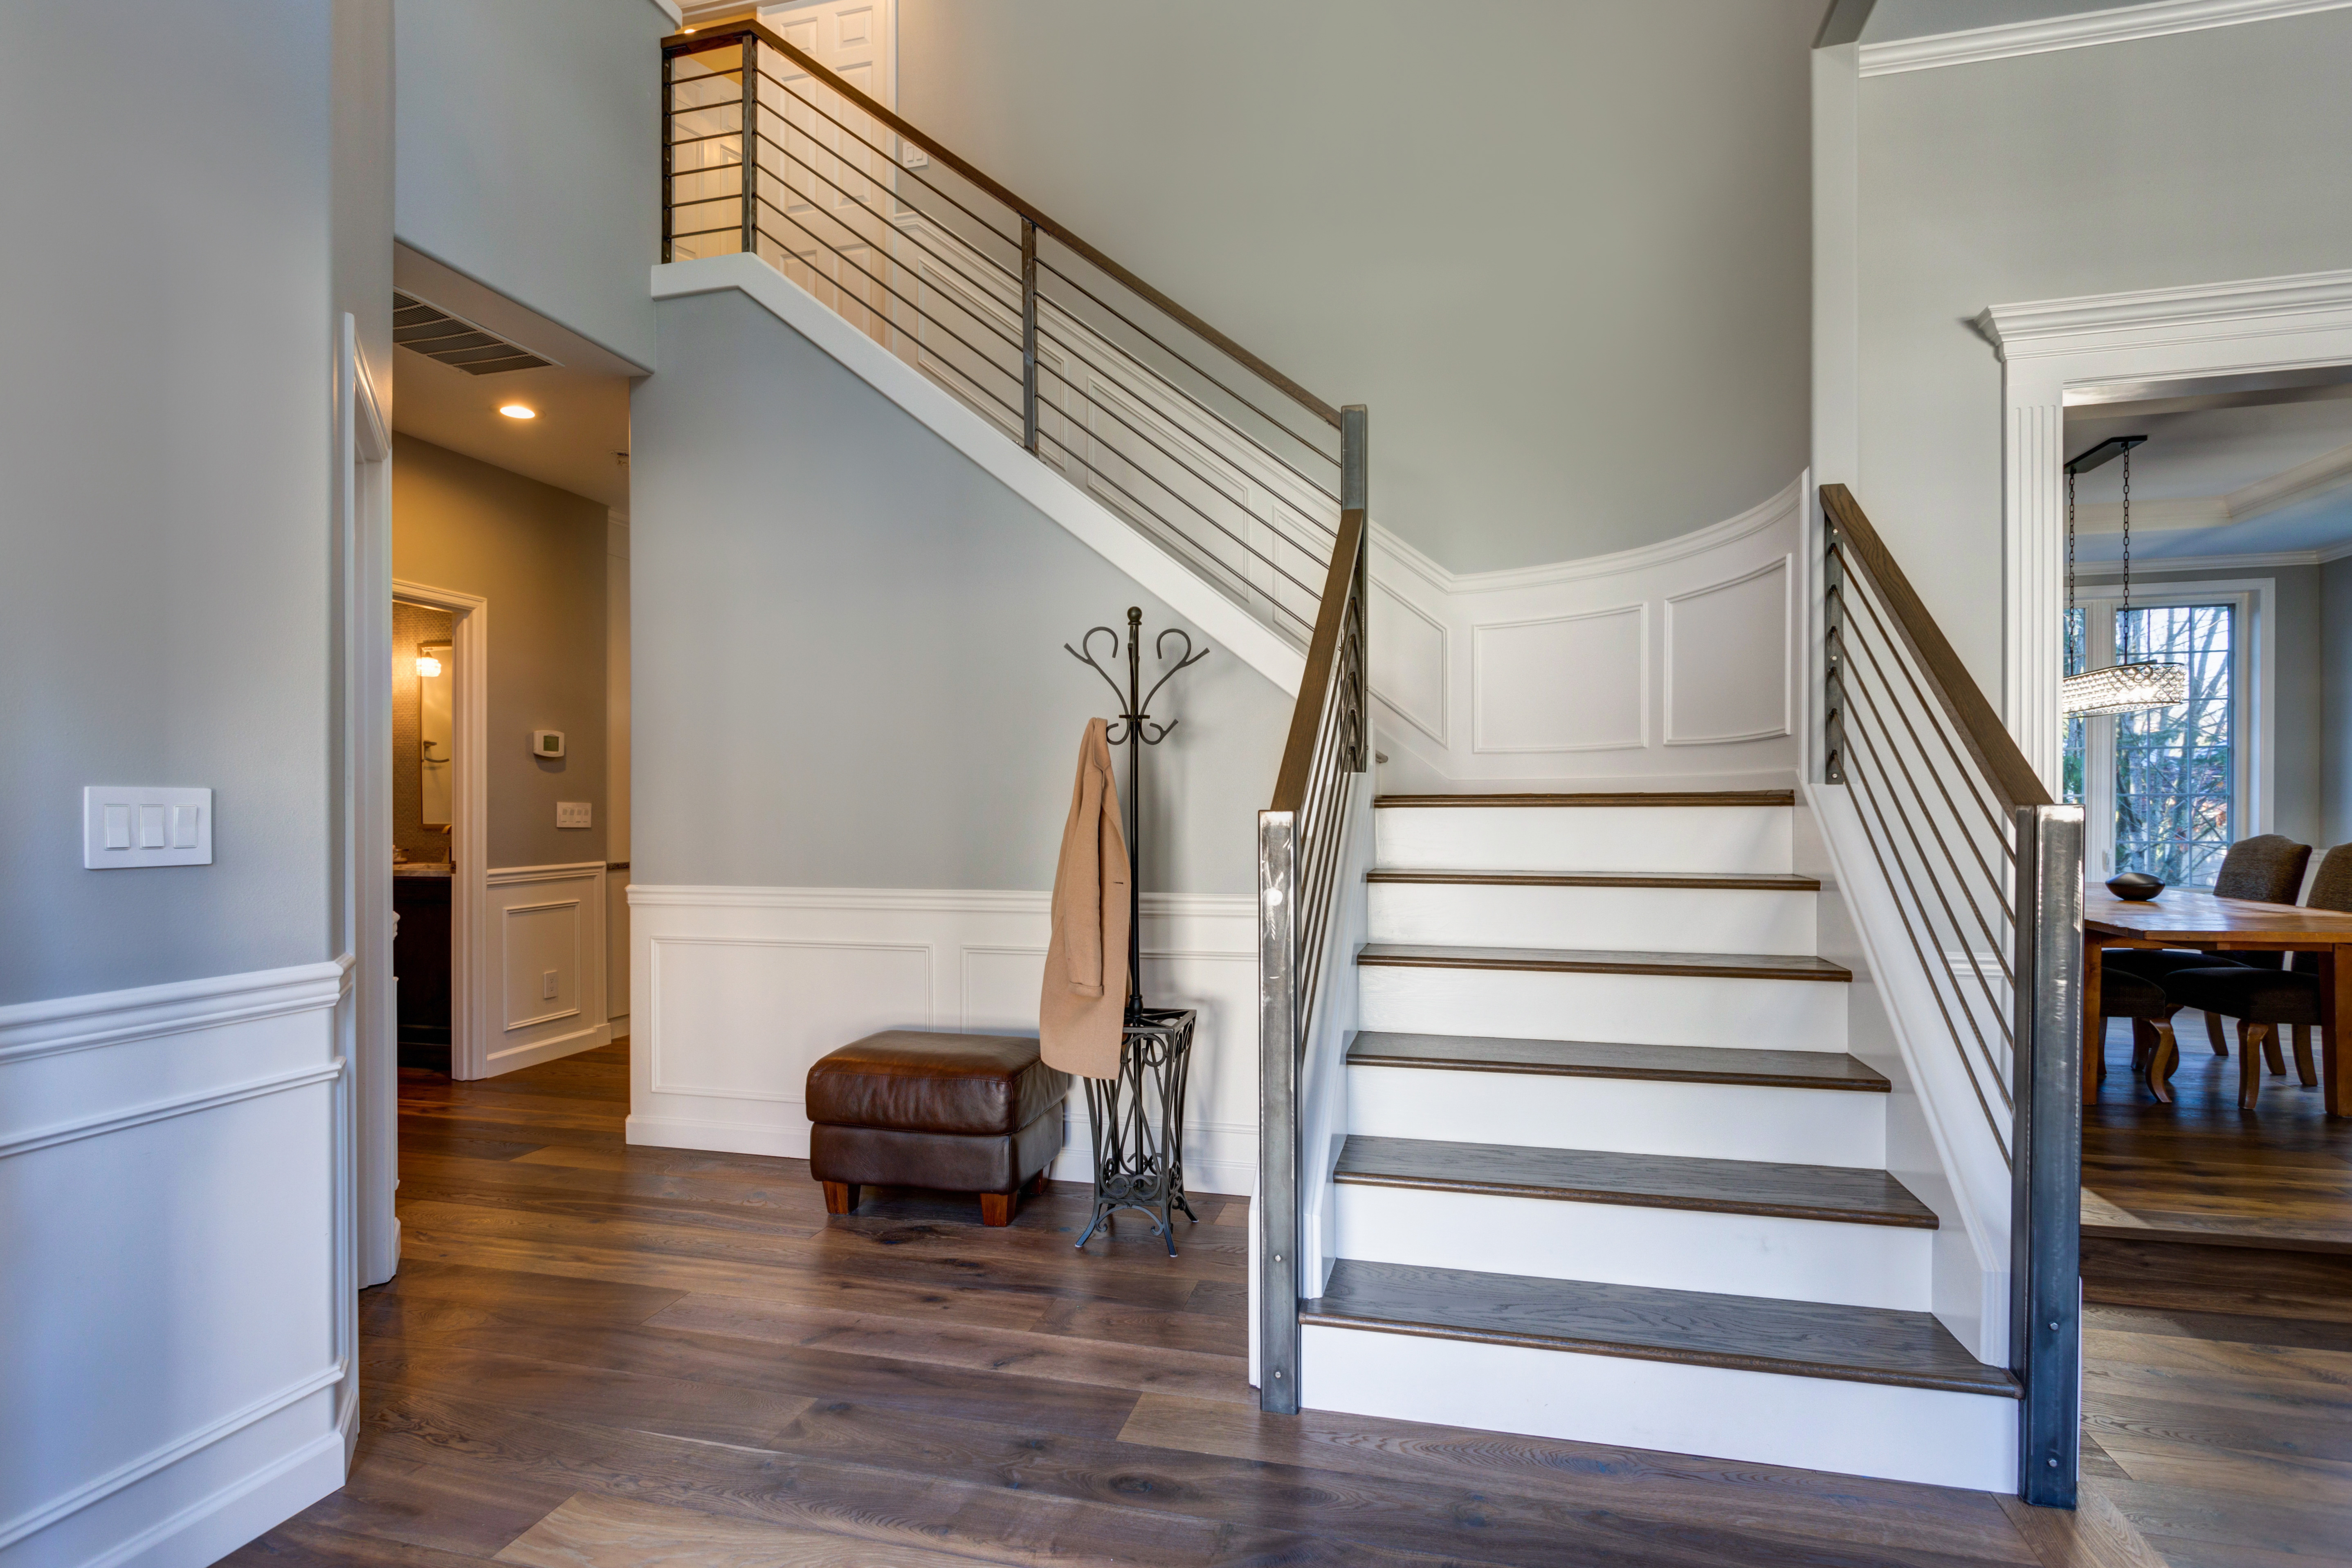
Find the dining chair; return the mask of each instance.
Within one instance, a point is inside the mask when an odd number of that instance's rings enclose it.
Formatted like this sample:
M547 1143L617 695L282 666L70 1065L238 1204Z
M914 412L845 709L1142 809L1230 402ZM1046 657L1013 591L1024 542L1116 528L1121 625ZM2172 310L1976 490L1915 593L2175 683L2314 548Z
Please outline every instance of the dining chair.
M2161 984L2146 977L2121 970L2106 971L2103 961L2100 991L2101 1021L2120 1018L2132 1019L2133 1026L2132 1068L2147 1071L2150 1091L2160 1103L2172 1103L2161 1069L2179 1054L2171 1019L2181 1005L2171 1000ZM2104 1026L2098 1035L2103 1046L2095 1061L2090 1064L2097 1081L2104 1083L2106 1074Z
M2278 834L2263 834L2237 841L2226 851L2212 889L2217 897L2289 904L2296 902L2312 849ZM2103 972L2110 975L2121 971L2160 983L2172 971L2189 968L2243 967L2274 969L2283 967L2283 955L2274 953L2209 954L2189 950L2113 948L2103 951ZM2219 1018L2206 1014L2208 1040L2215 1055L2227 1056L2228 1050ZM2273 1061L2273 1070L2283 1071L2283 1063ZM2277 1049L2274 1040L2269 1047L2274 1056Z
M2160 988L2171 1003L2240 1020L2240 1108L2253 1110L2261 1089L2262 1071L2255 1056L2258 1044L2275 1054L2279 1030L2293 1028L2297 1076L2306 1087L2320 1082L2311 1049L2311 1030L2321 1023L2322 998L2317 954L2296 954L2291 967L2280 969L2242 966L2218 966L2177 969L2163 978ZM2352 914L2352 843L2329 849L2312 884L2307 907Z

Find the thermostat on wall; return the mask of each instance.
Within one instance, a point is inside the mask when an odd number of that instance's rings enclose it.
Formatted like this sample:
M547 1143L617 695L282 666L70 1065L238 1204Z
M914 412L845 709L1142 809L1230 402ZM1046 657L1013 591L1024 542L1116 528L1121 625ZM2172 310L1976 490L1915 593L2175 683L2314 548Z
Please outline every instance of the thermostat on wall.
M565 738L562 731L542 729L533 731L532 747L534 755L541 758L562 758L565 754Z

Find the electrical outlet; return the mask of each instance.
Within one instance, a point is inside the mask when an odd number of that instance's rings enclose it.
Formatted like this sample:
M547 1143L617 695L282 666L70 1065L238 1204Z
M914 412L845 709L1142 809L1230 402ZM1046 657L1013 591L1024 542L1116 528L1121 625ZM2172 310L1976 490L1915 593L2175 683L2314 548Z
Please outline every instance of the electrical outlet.
M587 829L593 826L593 803L578 801L558 801L556 810L556 826L560 829Z
M559 971L551 968L542 973L542 1000L555 1000L558 994L558 982Z

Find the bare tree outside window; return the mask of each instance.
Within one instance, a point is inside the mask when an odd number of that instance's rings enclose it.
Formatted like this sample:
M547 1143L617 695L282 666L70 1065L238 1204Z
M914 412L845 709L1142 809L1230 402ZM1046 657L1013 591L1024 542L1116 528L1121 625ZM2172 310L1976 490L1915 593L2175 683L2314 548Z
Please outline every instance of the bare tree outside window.
M2176 886L2210 886L2235 831L2232 663L2233 608L2219 604L2136 608L2116 615L2116 662L2160 661L2188 665L2190 697L2182 705L2118 716L2116 719L2116 867L2143 871Z

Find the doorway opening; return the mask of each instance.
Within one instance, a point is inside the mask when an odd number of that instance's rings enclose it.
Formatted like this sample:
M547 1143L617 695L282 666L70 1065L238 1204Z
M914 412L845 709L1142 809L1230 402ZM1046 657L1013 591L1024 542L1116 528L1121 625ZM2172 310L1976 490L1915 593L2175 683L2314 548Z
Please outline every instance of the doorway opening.
M455 613L449 610L396 599L393 608L392 707L393 873L397 1050L400 1067L450 1074L453 1037L453 889L455 885L457 758Z

